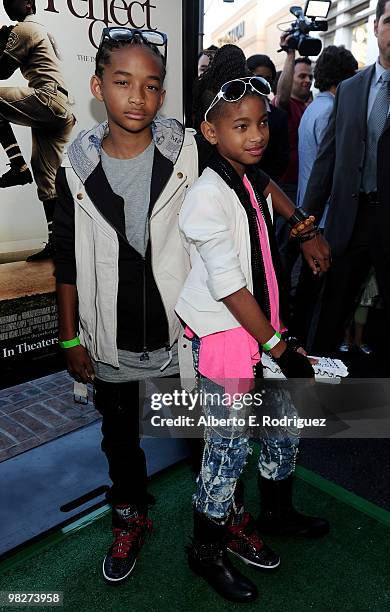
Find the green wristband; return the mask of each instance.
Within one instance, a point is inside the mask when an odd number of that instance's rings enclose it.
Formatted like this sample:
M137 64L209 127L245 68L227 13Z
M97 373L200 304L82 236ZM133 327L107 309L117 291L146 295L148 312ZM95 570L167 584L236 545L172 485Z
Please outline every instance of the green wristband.
M271 337L269 341L263 344L262 345L263 350L267 352L269 351L276 346L281 339L281 335L279 332L275 332L273 336Z
M70 340L63 341L59 341L58 345L59 343L60 348L65 349L67 349L80 345L80 340L78 336L76 336L76 337Z

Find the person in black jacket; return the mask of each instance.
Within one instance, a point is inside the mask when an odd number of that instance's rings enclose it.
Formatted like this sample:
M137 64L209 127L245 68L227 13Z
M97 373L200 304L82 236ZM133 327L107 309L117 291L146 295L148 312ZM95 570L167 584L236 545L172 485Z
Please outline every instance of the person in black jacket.
M268 147L259 165L259 167L271 177L274 181L278 183L286 170L289 162L289 142L287 112L268 103L268 120L270 136ZM257 54L247 58L247 66L249 71L254 75L260 76L266 79L270 84L272 89L276 78L276 69L274 64L270 58L266 55Z
M380 294L384 302L385 322L382 332L383 349L387 351L390 319L390 284L389 280L390 252L389 232L390 224L390 113L390 0L378 0L374 29L378 42L379 57L376 62L340 84L337 90L333 114L323 139L307 185L303 206L308 213L320 218L329 199L329 207L324 233L331 246L334 262L325 280L324 292L318 304L320 312L313 347L317 352L332 352L342 340L346 321L353 308L355 298L371 267L375 270Z

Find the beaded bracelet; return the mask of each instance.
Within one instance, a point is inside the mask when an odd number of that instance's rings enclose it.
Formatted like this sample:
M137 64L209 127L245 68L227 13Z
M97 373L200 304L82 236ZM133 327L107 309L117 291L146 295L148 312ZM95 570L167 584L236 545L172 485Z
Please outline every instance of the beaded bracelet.
M289 217L288 222L291 228L292 228L301 222L308 218L309 215L306 212L306 211L301 208L296 207L293 214Z
M319 235L320 231L316 228L312 231L308 232L305 234L296 236L297 240L302 244L313 239L314 238L318 235Z
M315 224L315 217L312 215L309 216L304 210L300 208L296 208L293 215L288 219L288 223L291 228L291 236L294 237L301 233L311 225Z
M304 221L301 221L292 228L291 232L291 236L294 237L298 236L300 234L306 230L309 226L314 225L315 219L315 217L311 215L311 216L307 217Z

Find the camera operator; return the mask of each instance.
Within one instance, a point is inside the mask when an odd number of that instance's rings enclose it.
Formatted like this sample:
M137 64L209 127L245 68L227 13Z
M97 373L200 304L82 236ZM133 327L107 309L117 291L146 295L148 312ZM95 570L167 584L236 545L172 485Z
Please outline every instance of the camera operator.
M287 169L282 178L283 188L287 195L296 203L298 179L298 132L299 126L302 116L311 100L311 88L313 77L311 62L307 57L298 57L296 60L296 51L293 49L287 49L283 70L278 82L277 93L273 101L275 106L286 111L288 115L288 119L290 150L290 159ZM285 47L290 39L290 35L284 33L281 38L281 47Z
M296 57L296 50L288 48L288 43L292 36L286 33L281 36L281 46L286 52L284 67L278 82L277 93L272 103L277 107L287 112L288 120L289 150L289 161L287 169L281 178L280 186L289 198L296 204L298 185L298 130L304 112L311 101L311 87L313 76L311 62L307 57ZM280 254L285 270L287 282L299 253L294 244L289 243L289 228L284 219L276 217L276 236Z

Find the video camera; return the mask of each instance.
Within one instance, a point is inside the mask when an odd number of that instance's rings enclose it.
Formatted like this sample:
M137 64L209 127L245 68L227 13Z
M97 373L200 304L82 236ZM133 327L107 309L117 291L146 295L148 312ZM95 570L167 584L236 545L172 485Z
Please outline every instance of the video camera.
M292 24L290 29L286 33L290 35L291 37L286 45L281 47L280 51L291 49L297 50L301 56L315 56L319 55L322 49L322 42L320 39L311 37L308 32L317 31L327 32L328 28L328 22L326 21L331 5L331 0L307 0L304 11L300 6L294 6L290 8L290 12L297 18ZM316 21L317 18L322 18L322 21Z

